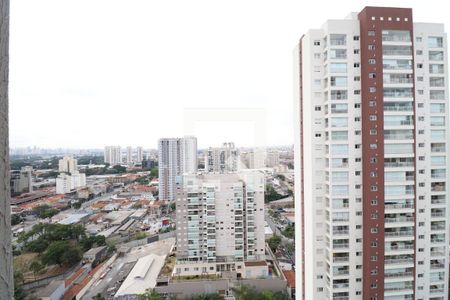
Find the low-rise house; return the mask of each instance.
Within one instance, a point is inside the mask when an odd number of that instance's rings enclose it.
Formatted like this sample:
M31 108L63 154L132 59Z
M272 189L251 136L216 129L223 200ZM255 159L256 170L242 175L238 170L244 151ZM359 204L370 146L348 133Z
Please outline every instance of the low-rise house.
M65 292L65 284L63 280L56 280L58 281L53 281L43 289L38 291L36 295L39 300L60 300L63 296Z
M98 261L102 259L106 256L107 252L107 247L105 246L99 246L101 247L92 248L86 252L83 256L83 262L87 263L91 263L95 261Z

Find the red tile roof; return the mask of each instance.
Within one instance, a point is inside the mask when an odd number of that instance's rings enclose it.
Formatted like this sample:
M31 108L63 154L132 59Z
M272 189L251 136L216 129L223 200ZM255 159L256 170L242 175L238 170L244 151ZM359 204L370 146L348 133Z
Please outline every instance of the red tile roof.
M284 270L283 273L285 276L287 280L288 284L289 287L294 288L295 288L295 271L291 270Z

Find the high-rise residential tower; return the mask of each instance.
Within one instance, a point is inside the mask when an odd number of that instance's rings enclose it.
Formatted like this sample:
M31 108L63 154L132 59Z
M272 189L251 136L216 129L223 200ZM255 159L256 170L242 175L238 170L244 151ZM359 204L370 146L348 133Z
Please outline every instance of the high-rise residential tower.
M265 262L264 213L264 176L262 172L255 171L242 173L219 173L191 174L178 177L177 184L176 216L177 262L174 274L179 275L190 275L213 274L223 271L236 272L245 277L245 262L256 261ZM268 274L258 274L263 276Z
M107 163L108 163L113 166L122 163L121 148L120 146L106 146L104 152L104 162Z
M59 172L72 173L76 171L78 171L77 164L77 159L73 159L75 158L69 156L65 156L64 158L59 160L59 169L58 167Z
M300 299L350 299L389 300L424 299L440 300L447 299L448 291L449 196L447 190L449 183L449 140L447 40L443 24L413 23L412 9L367 7L362 12L351 14L347 19L327 21L322 28L308 31L301 39L295 54L297 71L296 128L296 248L298 252L297 293Z
M132 164L133 162L133 150L131 146L128 146L126 149L126 163L128 164Z
M158 158L159 180L159 199L168 200L175 200L176 194L176 190L175 181L177 176L181 176L185 173L195 173L197 170L197 141L195 137L187 137L185 138L164 138L159 140L158 145Z
M238 149L236 149L234 143L223 143L222 147L212 147L208 148L205 152L205 172L236 172L238 169L240 160L239 153Z
M137 149L137 154L136 161L137 163L141 163L143 160L143 148L142 146L138 146Z

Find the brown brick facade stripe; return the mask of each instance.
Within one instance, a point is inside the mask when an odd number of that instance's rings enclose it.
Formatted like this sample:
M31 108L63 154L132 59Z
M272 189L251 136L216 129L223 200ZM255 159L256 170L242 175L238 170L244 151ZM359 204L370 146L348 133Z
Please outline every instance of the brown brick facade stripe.
M375 299L379 300L384 299L384 169L384 125L383 116L384 112L383 91L382 30L406 30L410 31L412 43L413 41L412 9L394 8L367 7L357 16L360 22L361 86L362 155L363 219L363 298L368 300ZM376 115L376 121L370 121L370 115ZM369 59L375 59L375 64L368 64ZM369 144L378 144L376 149L371 148ZM374 73L376 78L370 78L368 73ZM376 88L376 92L369 92L370 87ZM374 49L369 49L369 45L375 45ZM376 176L371 176L372 172L376 172ZM375 206L371 200L377 200ZM406 17L409 21L404 21Z

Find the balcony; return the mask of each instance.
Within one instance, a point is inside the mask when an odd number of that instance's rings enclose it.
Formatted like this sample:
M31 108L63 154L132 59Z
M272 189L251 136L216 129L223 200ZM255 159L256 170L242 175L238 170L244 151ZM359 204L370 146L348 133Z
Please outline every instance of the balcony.
M413 264L414 262L413 258L400 258L398 259L387 259L385 260L385 264L391 265L402 264Z
M333 257L333 262L338 263L342 263L347 262L349 261L349 257L347 256L345 257Z
M335 230L337 231L333 231L333 235L347 235L349 234L349 230Z
M441 257L446 255L444 251L431 251L430 254L433 257Z
M386 278L394 278L409 277L414 275L414 273L412 272L406 272L390 273L386 273L385 271L384 276Z
M446 216L445 212L432 212L431 215L431 217L446 217Z
M388 237L414 237L414 232L410 231L398 231L396 232L385 232L385 236Z
M339 244L333 244L333 249L345 249L349 248L349 244L347 243L341 243Z
M414 248L414 246L413 245L405 244L403 245L399 245L395 246L385 247L385 251L387 252L392 251L396 251L409 250L413 250Z
M433 269L443 269L445 268L445 264L441 263L433 263L435 264L430 264L430 268Z
M385 218L385 223L392 223L409 222L414 222L414 218L412 217L400 217L396 218Z

